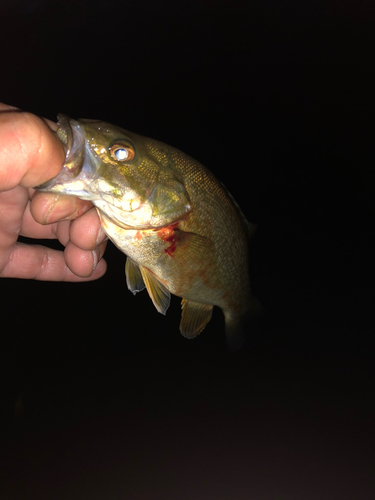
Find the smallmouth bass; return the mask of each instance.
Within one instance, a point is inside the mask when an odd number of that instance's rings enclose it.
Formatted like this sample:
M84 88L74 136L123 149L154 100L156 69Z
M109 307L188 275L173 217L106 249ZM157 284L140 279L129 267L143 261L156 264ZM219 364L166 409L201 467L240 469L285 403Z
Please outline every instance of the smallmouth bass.
M203 330L211 318L213 306L219 306L224 313L228 348L234 350L243 343L243 320L252 309L257 309L257 300L251 295L248 264L248 241L256 226L247 221L231 195L209 170L197 161L177 149L152 139L141 136L105 122L94 120L74 120L59 114L57 133L66 150L66 161L60 173L53 179L36 188L43 191L68 194L90 201L96 206L103 229L111 240L127 257L125 268L127 286L134 294L146 288L150 297L158 312L165 314L169 306L171 293L182 298L181 335L191 339Z

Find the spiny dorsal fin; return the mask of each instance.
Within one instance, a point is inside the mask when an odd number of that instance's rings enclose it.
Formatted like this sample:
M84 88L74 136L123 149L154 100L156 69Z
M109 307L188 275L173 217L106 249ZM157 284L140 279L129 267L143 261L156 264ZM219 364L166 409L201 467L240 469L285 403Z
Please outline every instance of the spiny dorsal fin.
M133 262L132 260L127 257L125 268L126 281L128 289L135 295L138 292L142 291L145 287L145 285L138 265Z
M158 312L165 315L170 303L170 293L164 285L148 270L140 265L140 271L145 285L149 295L154 305Z
M210 320L211 319L213 306L184 299L182 299L181 305L182 309L182 313L180 325L180 331L183 336L187 338L193 338L199 334L205 327Z

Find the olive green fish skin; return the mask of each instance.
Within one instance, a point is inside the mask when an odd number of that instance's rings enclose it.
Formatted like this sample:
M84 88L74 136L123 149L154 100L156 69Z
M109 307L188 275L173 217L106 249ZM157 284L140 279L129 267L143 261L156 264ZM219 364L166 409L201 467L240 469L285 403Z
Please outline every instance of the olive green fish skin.
M72 120L60 115L59 137L66 144L67 160L59 176L37 188L45 191L60 192L91 200L98 210L103 229L116 246L127 255L126 275L128 287L134 293L146 287L157 309L164 314L169 304L169 292L183 298L180 331L185 337L193 337L200 333L210 319L213 306L221 307L225 316L228 345L236 344L235 335L240 331L243 320L255 302L250 290L248 263L248 239L253 227L245 218L229 193L210 171L197 161L177 149L155 140L144 137L103 122L88 120ZM128 154L127 159L118 155Z

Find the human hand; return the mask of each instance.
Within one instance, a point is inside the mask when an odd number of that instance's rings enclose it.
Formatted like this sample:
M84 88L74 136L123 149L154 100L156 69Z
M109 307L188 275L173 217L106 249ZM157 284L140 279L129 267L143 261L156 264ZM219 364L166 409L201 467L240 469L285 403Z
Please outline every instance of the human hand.
M93 280L102 276L106 270L106 263L101 258L104 252L107 238L101 228L96 210L90 202L81 200L75 197L41 192L37 192L32 188L45 182L56 176L62 168L65 158L65 151L56 134L57 125L50 121L0 103L0 277L4 277L60 281L80 281ZM19 235L35 239L57 239L66 247L63 252L43 246L17 242Z

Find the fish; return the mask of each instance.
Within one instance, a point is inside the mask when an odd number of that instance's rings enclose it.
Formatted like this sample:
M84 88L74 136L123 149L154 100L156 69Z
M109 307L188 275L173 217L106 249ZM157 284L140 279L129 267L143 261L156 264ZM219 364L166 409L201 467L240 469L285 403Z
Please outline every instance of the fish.
M56 177L35 188L41 191L67 194L91 201L97 210L103 230L111 241L126 255L125 274L128 289L135 294L146 288L157 311L165 315L170 304L171 293L181 298L181 319L179 329L184 338L193 338L200 334L210 320L214 306L221 308L225 319L226 342L230 350L236 350L244 344L244 320L260 306L250 289L248 244L257 226L248 221L230 193L214 174L199 162L181 151L157 140L142 136L106 122L88 119L75 120L59 113L57 134L66 151L66 159L61 171Z

